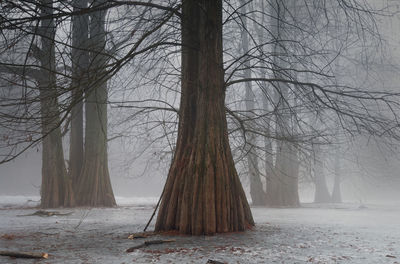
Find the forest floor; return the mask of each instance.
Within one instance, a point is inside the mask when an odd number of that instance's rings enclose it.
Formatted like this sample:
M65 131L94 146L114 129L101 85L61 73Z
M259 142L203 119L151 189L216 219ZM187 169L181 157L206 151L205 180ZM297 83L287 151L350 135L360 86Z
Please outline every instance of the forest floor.
M0 196L0 250L47 252L50 257L46 260L34 260L16 259L0 256L0 263L206 263L208 259L215 260L226 263L400 263L400 204L386 205L332 204L327 205L305 204L300 208L292 209L277 209L254 207L252 211L256 222L256 227L248 232L195 237L185 236L157 236L132 240L127 238L130 234L142 231L153 210L157 198L118 199L120 206L116 208L104 209L56 209L61 213L72 213L68 215L46 217L40 216L19 216L33 213L39 209L31 208L36 202L27 202L27 197L14 198ZM126 249L153 239L174 239L175 242L158 245L152 245L126 254Z

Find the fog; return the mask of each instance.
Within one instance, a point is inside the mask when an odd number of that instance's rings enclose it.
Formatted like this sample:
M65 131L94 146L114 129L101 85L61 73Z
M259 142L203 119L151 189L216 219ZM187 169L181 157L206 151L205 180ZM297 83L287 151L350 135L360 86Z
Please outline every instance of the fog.
M394 263L400 258L400 68L400 2L392 0L336 0L328 1L290 0L268 1L261 0L209 1L186 0L156 1L83 0L61 1L0 1L0 263L20 263L21 258L42 259L43 263L273 263Z
M400 197L400 178L398 174L400 167L399 157L391 151L384 153L379 149L369 146L375 144L371 143L361 146L357 149L358 155L354 157L351 150L348 150L348 157L343 157L345 165L340 169L346 172L342 190L343 201L351 203L400 203ZM159 197L166 179L168 164L159 165L153 161L147 164L146 157L142 157L132 162L129 161L129 153L121 155L122 144L111 142L110 147L110 175L115 196L130 197ZM40 197L41 171L41 161L40 148L28 151L21 156L10 162L1 165L1 180L0 191L1 195L23 195ZM311 181L300 182L300 201L306 203L313 202L315 189ZM332 192L333 184L333 171L326 166L325 172L328 177L328 188ZM244 186L248 196L251 200L248 186ZM244 183L249 182L243 177Z

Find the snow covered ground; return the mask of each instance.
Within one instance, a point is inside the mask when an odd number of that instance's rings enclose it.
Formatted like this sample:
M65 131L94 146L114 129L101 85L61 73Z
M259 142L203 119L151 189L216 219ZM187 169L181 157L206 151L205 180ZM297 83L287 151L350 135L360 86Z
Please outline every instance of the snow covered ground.
M400 204L384 205L333 204L325 205L305 204L302 208L290 209L251 208L257 225L253 230L242 233L195 237L183 236L159 236L143 239L131 240L127 239L129 234L142 231L153 210L157 198L116 198L121 207L108 209L68 209L56 210L63 213L72 212L71 215L46 217L32 216L17 216L35 213L36 209L27 207L37 204L38 197L8 197L0 196L0 246L0 250L35 251L50 253L49 259L40 261L16 259L0 256L0 263L206 263L208 259L231 263L400 263ZM145 241L155 239L176 239L171 243L152 246L129 253L124 250Z

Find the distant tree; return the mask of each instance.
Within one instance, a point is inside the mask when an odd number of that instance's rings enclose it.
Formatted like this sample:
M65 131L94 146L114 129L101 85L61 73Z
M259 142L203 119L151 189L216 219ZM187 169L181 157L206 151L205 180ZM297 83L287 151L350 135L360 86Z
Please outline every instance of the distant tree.
M98 10L90 14L90 65L89 69L90 75L90 88L85 91L85 113L86 117L84 158L81 173L78 180L79 184L77 194L77 204L81 206L115 206L116 204L110 180L108 165L107 130L107 97L108 99L106 67L108 58L106 54L106 39L105 22L106 10ZM107 2L102 0L94 3L96 5L102 6Z
M274 169L274 174L268 175L267 192L267 203L271 206L299 206L298 185L298 176L299 166L297 150L292 142L285 140L277 140L276 155ZM273 74L276 79L285 79L285 73L281 70L287 68L295 69L291 64L291 58L294 54L290 54L290 48L285 44L286 40L290 38L287 34L291 31L287 29L289 21L296 21L289 17L296 13L294 1L277 1L271 4L272 21L271 25L273 36L276 40L273 50L275 55L273 61ZM291 84L279 81L276 85L274 100L277 109L275 125L276 134L280 137L289 139L294 136L295 118L291 117L295 114L292 109L290 103L290 98L294 95L290 95L291 90L296 88L289 87Z
M332 194L332 202L335 203L340 203L342 202L341 189L341 184L342 178L341 174L340 157L339 158L340 153L337 145L335 150L334 157L334 184Z
M313 147L313 169L314 175L315 191L314 202L317 203L327 203L331 202L331 197L329 193L324 172L324 160L322 151L320 145L314 144Z
M68 51L57 53L58 62L65 61L50 71L56 74L57 93L51 95L53 102L59 102L59 121L53 122L55 126L65 125L66 117L72 112L72 133L81 134L80 101L84 99L86 122L83 168L78 176L79 161L71 159L74 178L78 178L78 205L111 206L115 204L110 183L107 161L107 103L109 78L124 80L121 90L129 94L140 87L146 99L121 96L118 103L111 102L112 106L130 107L133 111L127 114L128 128L141 124L147 131L141 131L147 142L156 142L149 130L157 131L156 139L174 134L175 113L179 113L178 143L168 142L170 152L174 157L164 192L156 226L157 230L178 230L183 233L198 234L243 230L254 223L233 163L228 137L241 143L242 152L249 153L244 170L254 172L257 168L265 166L268 199L276 205L298 206L297 186L300 151L319 139L327 143L330 136L329 125L315 125L310 117L318 115L327 123L333 116L337 116L341 127L348 133L365 133L396 138L398 131L398 94L369 88L346 81L337 84L330 65L349 43L358 43L369 26L371 13L355 1L313 1L311 7L308 1L273 1L265 9L266 1L227 1L221 2L184 0L182 12L178 1L169 1L164 5L146 1L114 1L94 1L86 8L71 9L70 2L59 1L52 14L41 16L32 11L41 8L33 3L24 1L2 1L16 11L12 16L4 16L0 28L5 31L32 32L36 23L50 20L57 21L57 25L70 18L75 22L87 15L91 16L89 48L75 46L80 44L73 33L74 44L65 44L57 38L53 39L58 50ZM325 30L337 15L331 5L338 5L345 16L343 22L348 30L342 34L347 39L339 50L330 46L331 35ZM241 96L248 94L246 109L224 107L225 94L239 88ZM23 119L17 114L1 114L1 125L16 124L22 120L33 123L43 115L29 113ZM40 101L33 95L16 101L12 98L1 99L3 105L28 108ZM29 60L17 66L0 62L0 70L19 69L20 75L25 77L32 73ZM79 79L79 73L85 72L85 63L75 67L83 57L76 55L90 51L87 79ZM242 52L225 45L222 49L222 37L230 36L235 45L242 42ZM107 27L111 32L106 42L104 18L106 11L111 15ZM14 44L9 38L1 36L5 53ZM254 154L266 151L263 163L254 164ZM151 93L155 86L168 96L163 97ZM295 11L301 10L308 14L307 19L299 18ZM257 109L257 97L263 95L262 109ZM260 179L256 179L251 186L261 189ZM182 66L177 62L182 45ZM132 13L120 11L126 6L133 9ZM174 101L180 96L181 103L179 110ZM179 22L182 27L182 41L178 34ZM35 137L29 147L43 139ZM62 56L72 53L72 62ZM266 138L263 146L257 145L262 137ZM164 119L164 112L170 113L170 120ZM225 110L232 122L226 123ZM149 113L154 113L153 118L140 119L145 115L150 118ZM257 2L256 9L246 8ZM33 31L32 37L40 36L39 32ZM244 105L242 96L237 105ZM126 44L118 45L126 37ZM181 93L174 88L181 85ZM357 54L361 45L355 45ZM83 145L72 143L79 149ZM116 50L111 55L108 48ZM63 82L67 77L73 82ZM165 129L170 124L170 132Z
M245 145L245 150L247 153L246 157L247 159L247 163L250 186L250 194L252 201L252 205L265 205L265 194L261 180L259 171L258 158L256 151L256 135L253 133L247 133ZM240 1L241 9L240 11L241 13L242 26L241 31L241 45L243 54L247 54L249 51L249 37L247 31L250 28L247 24L246 9L246 1L242 0ZM245 104L248 117L249 120L253 120L255 116L255 94L252 88L252 83L248 81L245 85ZM251 69L250 60L246 59L244 63L244 74L243 78L251 78ZM254 123L250 121L250 124Z
M59 112L57 98L56 82L55 43L56 26L52 17L53 11L52 0L40 0L41 17L49 16L51 18L41 20L41 25L39 28L41 39L41 48L37 47L35 50L47 56L39 56L42 68L41 73L42 77L38 79L38 85L40 93L40 102L42 125L43 144L42 157L42 173L41 196L41 208L65 206L72 206L74 203L71 181L68 176L65 165L60 124Z
M89 14L73 15L70 23L72 23L71 60L71 98L72 98L70 139L69 160L69 174L73 181L74 190L77 191L77 188L84 158L84 139L83 116L83 100L84 92L88 87L89 47L88 37L89 37ZM74 0L72 2L73 12L79 12L88 6L88 0Z

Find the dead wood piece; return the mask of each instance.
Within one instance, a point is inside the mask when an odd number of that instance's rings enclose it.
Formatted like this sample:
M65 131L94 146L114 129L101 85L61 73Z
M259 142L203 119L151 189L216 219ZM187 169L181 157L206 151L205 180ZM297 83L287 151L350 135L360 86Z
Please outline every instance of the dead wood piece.
M24 252L6 251L0 251L0 255L3 256L7 256L17 258L28 258L43 259L47 259L48 257L48 253L44 253L28 252Z
M388 255L390 254L386 255L386 257L391 258L396 258L396 256L392 255Z
M74 212L62 213L55 211L51 211L39 210L31 214L23 215L17 215L18 217L31 216L40 216L44 217L57 216L63 216L70 215Z
M214 260L209 259L206 264L224 264L226 263L222 262Z
M127 250L125 251L129 253L134 251L134 250L150 246L150 245L161 244L166 243L175 242L175 240L151 240L149 241L145 241L145 242L141 244L127 249Z
M148 237L157 235L157 233L153 232L141 232L139 233L134 233L129 235L128 238L129 239L133 240L134 239L142 238L146 238Z
M156 244L160 244L174 242L176 241L172 239L170 240L156 240L146 241L143 243L147 246Z
M138 249L146 247L146 246L144 243L133 247L128 248L126 251L128 253L130 253L137 249Z

